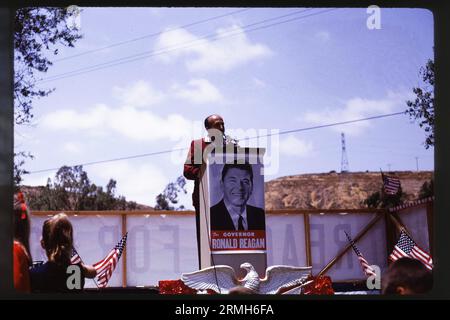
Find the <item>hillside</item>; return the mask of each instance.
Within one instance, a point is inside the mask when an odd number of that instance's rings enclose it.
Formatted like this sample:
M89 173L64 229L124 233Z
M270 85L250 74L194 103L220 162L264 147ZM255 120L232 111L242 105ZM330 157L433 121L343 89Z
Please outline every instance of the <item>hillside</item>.
M369 195L381 189L382 183L380 172L359 172L339 173L334 172L330 173L306 174L282 177L269 181L265 183L265 206L267 210L282 209L356 209L364 207L362 203ZM400 178L403 190L407 195L407 201L416 200L421 187L425 181L429 181L433 175L433 171L401 171L394 174ZM44 187L22 187L26 197L32 194L37 197ZM153 210L153 208L142 204L137 204L135 210Z
M372 193L380 190L382 183L380 172L360 172L338 173L334 173L306 174L278 178L265 183L265 205L267 210L296 208L294 209L333 209L340 208L355 209L363 207L361 203ZM407 201L416 200L421 187L424 182L430 180L433 174L433 171L401 171L394 174L400 178L403 191L408 195Z

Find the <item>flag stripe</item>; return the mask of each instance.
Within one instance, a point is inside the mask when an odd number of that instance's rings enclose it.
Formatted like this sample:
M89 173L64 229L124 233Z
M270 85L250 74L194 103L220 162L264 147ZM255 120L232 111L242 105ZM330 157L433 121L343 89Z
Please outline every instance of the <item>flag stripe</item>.
M417 246L413 247L412 251L415 252L420 255L426 258L429 258L429 255L421 249L416 245Z
M96 276L99 288L103 288L106 287L111 277L113 272L115 269L123 251L126 245L127 235L127 233L119 242L108 254L104 259L94 264L94 266L97 271L97 276Z
M417 258L418 259L425 260L423 261L428 261L428 257L418 252L413 249L411 253L411 255Z
M419 260L426 265L431 266L433 266L430 263L429 259L425 258L421 256L418 256L413 253L411 255L412 257L417 259Z
M393 195L397 194L401 185L400 181L398 178L386 175L382 173L382 176L384 191L386 194Z
M107 264L109 260L115 252L115 249L111 250L108 255L102 260L94 264L94 268L99 269L101 269L103 266Z
M430 255L423 250L408 236L404 230L402 230L399 239L397 243L394 247L393 251L389 257L392 261L396 261L398 259L402 257L410 257L416 259L420 261L430 270L433 268L432 259Z
M72 264L78 264L82 262L81 258L75 248L72 248L71 263Z

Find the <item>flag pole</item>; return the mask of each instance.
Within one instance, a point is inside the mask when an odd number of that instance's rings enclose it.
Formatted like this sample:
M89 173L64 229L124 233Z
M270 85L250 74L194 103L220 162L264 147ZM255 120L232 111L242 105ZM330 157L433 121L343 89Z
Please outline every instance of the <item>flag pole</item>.
M385 203L384 202L386 198L384 180L384 175L382 170L380 167L380 170L382 181L381 193L380 200L381 198L381 203Z
M94 281L94 282L98 290L99 288L99 287L95 280L95 277L91 279ZM85 264L80 255L78 253L78 257L79 257L82 264ZM76 252L78 252L75 248L75 246L72 247L74 248Z
M95 279L95 277L93 278L92 279L98 290L99 289L100 289Z
M347 243L341 250L318 274L318 276L320 276L326 273L337 261L341 259L352 246L351 243ZM376 214L376 215L358 234L352 239L355 243L367 233L380 219L383 215L381 214Z
M411 234L406 227L397 216L396 217L394 212L390 212L389 215L391 219L394 223L394 224L398 230L398 231L402 232L402 231L406 233L410 238L412 238Z
M353 249L353 250L357 256L364 273L367 277L375 274L375 272L373 268L369 265L368 261L364 258L362 254L356 246L356 245L353 240L348 233L344 230L344 232Z

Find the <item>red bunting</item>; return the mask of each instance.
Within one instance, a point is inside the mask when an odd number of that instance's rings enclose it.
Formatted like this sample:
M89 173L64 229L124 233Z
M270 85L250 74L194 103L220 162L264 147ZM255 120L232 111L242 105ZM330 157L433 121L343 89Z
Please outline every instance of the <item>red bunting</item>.
M180 280L161 280L163 281L159 281L159 293L162 294L195 294L198 292L197 291L188 287Z
M303 289L303 293L306 295L333 295L334 291L332 287L332 282L330 277L326 276L320 276L316 277L312 277L307 281L311 280L315 281L310 284L306 285Z
M333 295L334 291L332 287L332 283L331 278L327 276L323 276L313 277L311 276L307 281L313 280L314 282L305 286L303 289L303 294L310 295ZM160 280L159 283L159 293L162 294L176 295L177 294L196 294L199 292L196 290L188 287L180 280ZM207 289L208 294L217 294L213 290Z

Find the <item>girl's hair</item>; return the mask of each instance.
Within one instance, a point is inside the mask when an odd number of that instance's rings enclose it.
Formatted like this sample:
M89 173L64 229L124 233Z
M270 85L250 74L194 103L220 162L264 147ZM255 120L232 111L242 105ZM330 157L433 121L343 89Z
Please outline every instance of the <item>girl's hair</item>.
M20 191L14 194L13 212L14 218L14 240L18 241L24 246L30 259L30 265L32 261L32 259L29 245L30 229L30 214L29 209L25 202L24 194Z
M73 247L73 230L72 225L66 214L60 213L48 219L44 222L42 234L43 245L49 261L53 262L59 265L65 266L70 264Z

